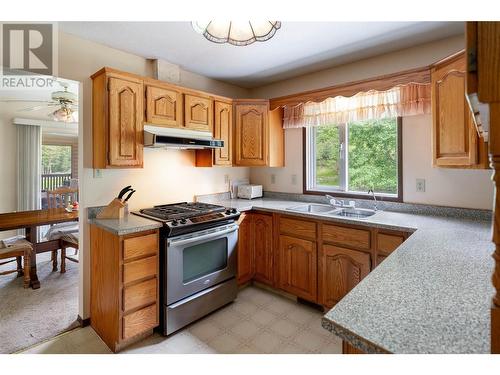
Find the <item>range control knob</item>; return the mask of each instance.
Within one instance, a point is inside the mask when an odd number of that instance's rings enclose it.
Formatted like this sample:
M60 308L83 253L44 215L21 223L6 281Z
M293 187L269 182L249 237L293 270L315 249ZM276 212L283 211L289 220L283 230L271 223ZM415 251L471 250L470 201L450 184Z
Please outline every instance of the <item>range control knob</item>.
M234 207L231 211L231 213L235 214L236 212L237 214L237 211Z
M178 221L174 219L171 223L172 226L177 226L178 225Z
M180 222L182 224L186 224L187 223L186 219L181 219Z

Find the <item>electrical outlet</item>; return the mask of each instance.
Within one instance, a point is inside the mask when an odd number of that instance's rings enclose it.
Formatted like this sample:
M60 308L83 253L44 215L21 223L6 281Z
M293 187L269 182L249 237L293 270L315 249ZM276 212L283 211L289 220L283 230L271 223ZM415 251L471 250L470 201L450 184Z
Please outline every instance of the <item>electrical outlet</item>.
M102 178L102 169L93 169L93 177L96 178Z
M416 192L425 192L425 179L417 178L416 181Z
M297 185L297 176L298 175L294 174L292 175L291 176L291 184L293 185Z
M224 183L227 184L229 183L229 176L230 175L226 174L224 176Z
M275 174L271 174L271 184L275 184L276 182L276 176Z

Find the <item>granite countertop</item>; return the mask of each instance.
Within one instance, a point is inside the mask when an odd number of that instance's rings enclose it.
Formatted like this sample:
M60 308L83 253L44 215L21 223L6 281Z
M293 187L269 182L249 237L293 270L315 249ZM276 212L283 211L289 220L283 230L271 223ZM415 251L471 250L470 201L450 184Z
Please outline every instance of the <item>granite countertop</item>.
M155 229L162 228L162 223L132 214L130 214L125 216L121 219L96 219L98 218L89 219L89 222L117 235L123 235L145 231Z
M494 249L490 235L491 220L486 220L480 215L476 218L464 218L381 211L369 218L361 219L327 217L323 215L291 212L287 208L304 202L263 198L249 201L241 199L221 200L216 203L244 211L252 209L260 211L279 212L297 216L392 229L415 231L410 237L333 308L324 317L322 323L324 327L356 347L366 352L415 353L490 353L490 307L493 290L491 279L493 268L492 253Z

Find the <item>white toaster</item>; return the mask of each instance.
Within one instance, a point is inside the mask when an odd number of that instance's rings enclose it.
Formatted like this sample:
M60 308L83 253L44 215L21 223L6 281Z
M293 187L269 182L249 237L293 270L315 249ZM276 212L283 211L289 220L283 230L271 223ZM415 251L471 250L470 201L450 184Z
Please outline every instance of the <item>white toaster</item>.
M263 189L262 185L258 185L246 184L244 185L239 185L238 188L238 192L237 194L238 198L251 199L255 198L262 197L263 193Z

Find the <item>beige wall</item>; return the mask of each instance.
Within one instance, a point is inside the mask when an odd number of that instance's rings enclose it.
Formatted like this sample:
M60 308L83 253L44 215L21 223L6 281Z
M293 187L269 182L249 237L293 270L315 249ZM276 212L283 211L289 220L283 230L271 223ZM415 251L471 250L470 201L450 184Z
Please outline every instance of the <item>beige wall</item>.
M19 107L12 103L1 103L0 116L0 174L1 178L0 191L0 213L17 211L17 133L16 126L12 122L12 118L15 117L15 110ZM0 239L8 238L15 235L16 231L8 231L4 232L0 232Z
M491 172L486 170L458 170L431 168L431 132L432 122L431 115L408 117L403 120L403 177L404 201L409 202L475 208L492 209L493 186L490 180ZM377 76L428 65L464 48L463 37L453 37L447 39L363 60L353 63L279 82L252 90L252 96L271 98ZM251 182L262 184L266 190L302 193L302 130L290 129L285 131L286 143L286 168L251 168ZM415 187L417 178L426 178L426 193L417 193ZM271 176L275 174L275 184L271 184Z
M432 120L431 115L422 115L403 118L403 201L410 203L417 203L456 207L492 209L493 185L491 181L491 172L487 170L471 170L436 168L432 167L431 131L432 127ZM265 190L272 191L296 193L302 193L303 178L302 149L302 129L286 129L285 133L286 151L286 168L251 168L251 183L262 184ZM416 192L416 178L424 178L426 182L426 192ZM271 184L273 173L275 177L275 183ZM296 175L296 184L293 184L293 175Z
M192 201L195 194L206 194L227 191L227 184L223 181L226 174L230 179L249 178L249 168L194 168L194 151L164 150L146 149L144 153L144 169L103 170L102 178L93 178L93 171L90 167L92 158L91 117L91 94L92 86L90 76L104 66L112 67L128 72L146 76L152 76L152 65L144 58L98 44L64 33L59 33L59 77L79 81L82 109L80 113L80 148L80 159L84 158L80 176L82 217L80 230L82 251L80 267L80 280L83 287L80 291L80 315L85 319L89 313L89 283L90 279L89 256L89 228L85 218L87 207L105 205L114 198L123 186L132 185L137 191L130 202L130 209L135 209L161 203L170 203L178 201ZM249 91L241 88L185 71L181 69L179 85L204 90L217 94L238 98L250 96Z
M464 48L464 38L460 36L456 36L442 40L413 47L393 52L347 64L290 79L253 89L251 92L253 97L258 98L272 98L315 89L323 88L344 83L356 81L410 69L417 68L428 65L441 59Z

